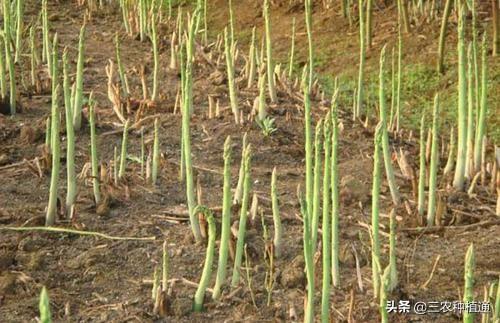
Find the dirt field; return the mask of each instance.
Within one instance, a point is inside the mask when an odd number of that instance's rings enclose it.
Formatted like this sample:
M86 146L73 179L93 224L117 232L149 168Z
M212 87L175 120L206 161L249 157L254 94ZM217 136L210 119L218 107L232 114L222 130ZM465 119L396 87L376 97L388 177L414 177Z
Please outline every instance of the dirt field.
M179 71L168 69L173 21L160 27L160 98L143 112L146 148L151 151L154 117L160 120L161 168L158 185L154 187L141 177L139 163L128 160L126 180L118 185L103 181L104 203L94 206L89 170L81 174L75 218L71 222L63 216L58 220L58 226L128 237L155 237L155 241L118 241L78 235L0 230L0 322L34 322L38 315L38 303L41 286L47 286L54 322L290 322L303 320L305 287L302 233L303 228L297 196L297 185L304 185L304 136L303 105L297 88L285 83L278 90L279 103L270 105L269 113L276 121L277 132L266 138L254 121L235 126L230 112L223 56L220 64L215 63L221 53L213 46L199 47L194 72L194 111L191 123L193 166L201 191L200 202L215 209L219 234L222 199L223 144L229 134L233 142L232 186L236 187L240 161L242 136L246 132L253 148L252 167L253 192L257 194L268 226L272 230L270 187L272 168L278 168L278 188L284 232L284 254L276 262L276 280L270 306L266 304L264 246L260 221L250 223L248 233L250 288L245 274L241 286L233 292L227 288L221 301L215 303L207 292L204 313L191 313L192 300L201 272L205 255L205 245L195 245L188 222L184 184L179 181L181 116L174 108L180 81ZM439 175L440 217L443 229L420 234L412 230L419 225L411 182L405 178L394 161L398 185L406 203L398 208L397 261L399 285L388 299L418 301L459 301L463 295L464 256L469 244L473 241L476 255L475 300L483 300L483 289L499 279L500 272L500 223L495 215L496 192L491 190L488 178L478 185L473 196L449 190L450 179ZM341 208L340 212L341 286L332 290L331 321L336 322L376 322L380 320L377 301L372 299L370 225L374 119L366 129L359 121L352 121L350 106L341 106L339 160ZM50 92L33 93L20 87L22 111L13 117L0 114L0 226L40 226L44 224L50 180L49 161L44 149L46 119L50 114ZM92 90L98 103L96 110L100 161L108 171L112 164L114 147L120 148L121 131L107 95L106 63L115 57L114 36L117 31L121 41L123 63L127 70L133 99L140 100L143 95L138 70L143 63L149 73L153 67L150 41L142 42L125 35L118 5L113 5L93 14L87 26L84 88L86 95ZM325 82L321 88L328 90L329 75L341 75L342 80L356 77L359 51L357 27L339 16L337 7L323 12L318 0L314 12L314 40L318 58L316 70ZM306 61L307 42L304 30L303 5L277 0L272 7L273 45L278 61L286 62L290 43L291 17L297 17L298 68ZM49 4L51 30L58 33L61 47L68 46L71 67L75 69L79 31L85 11L72 0ZM390 138L394 151L402 149L408 153L411 165L417 171L419 148L412 115L419 115L437 90L422 86L422 93L406 92L404 109L409 112L401 133ZM405 63L423 66L423 71L434 70L439 21L415 27L413 36L405 35ZM380 1L374 13L374 45L367 55L367 73L377 73L380 48L387 42L390 48L397 41L396 7L384 7ZM151 282L155 266L161 263L163 241L167 241L170 255L170 276L174 282L167 317L161 318L152 313ZM247 0L234 2L236 34L245 53L253 24L258 25L258 34L262 35L261 5ZM490 72L488 132L498 146L499 59L489 58ZM213 39L227 23L226 1L209 1L209 34ZM448 313L420 316L412 314L390 314L390 322L459 322L460 316ZM76 164L78 174L90 160L89 131L86 124L77 136ZM451 72L434 85L443 91L445 104L455 102L456 76ZM381 194L381 232L389 232L388 215L392 207L388 186L384 179ZM240 103L245 115L249 114L259 89L245 89L246 80L240 80ZM330 103L317 92L313 99L314 120L324 117ZM139 156L141 135L138 127L129 133L128 155ZM447 45L451 50L446 64L454 67L456 60L456 29L453 21ZM65 135L63 130L60 200L64 203L66 188ZM210 120L207 116L209 94L220 101L221 115ZM27 21L34 19L41 9L38 2L26 1ZM316 312L319 313L321 282L321 257L318 251ZM382 262L388 263L389 239L382 234ZM27 57L24 65L17 68L29 82L29 61ZM490 17L485 5L479 12L482 18ZM452 108L445 107L442 116L453 115ZM235 207L232 220L238 220L239 210ZM36 156L40 161L42 175L37 171ZM237 72L244 68L242 60L237 63ZM489 145L488 156L492 155L493 145ZM361 277L358 281L356 261ZM440 164L446 163L445 153Z

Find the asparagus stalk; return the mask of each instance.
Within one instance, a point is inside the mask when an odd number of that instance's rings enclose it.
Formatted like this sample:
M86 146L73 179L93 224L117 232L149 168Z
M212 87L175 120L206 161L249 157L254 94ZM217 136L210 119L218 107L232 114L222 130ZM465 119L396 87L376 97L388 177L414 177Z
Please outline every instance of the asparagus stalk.
M257 64L261 69L264 64L265 64L264 60L265 52L265 40L264 38L261 40L260 53L256 47L256 50Z
M58 77L58 66L57 43L57 33L54 37L52 56L51 57L53 70L52 71L52 96L51 119L51 137L52 159L51 177L49 195L49 199L46 216L46 226L50 226L54 225L57 212L57 194L59 182L60 158L60 136L59 131L60 127L59 102L59 94L60 88L58 83L57 85Z
M168 15L168 19L170 20L172 16L172 1L174 0L166 0L167 4Z
M304 84L304 99L305 115L304 119L305 123L305 157L306 179L306 207L307 211L306 215L308 216L312 215L313 193L313 149L312 144L311 121L312 117L311 112L311 107L310 103L309 90L307 82L303 82Z
M330 171L331 175L331 244L332 248L331 255L331 268L332 282L334 287L339 287L340 283L339 257L340 251L339 240L339 209L340 203L338 185L339 185L338 162L338 139L339 135L338 122L338 108L337 104L338 90L338 86L332 100L331 117L332 126L331 155ZM327 161L325 157L325 166Z
M234 196L233 204L237 204L241 202L243 194L244 173L245 151L245 150L247 146L247 133L245 132L243 136L242 143L242 149L238 180L237 185Z
M374 296L376 299L380 290L380 272L378 264L380 263L380 252L379 229L379 204L380 190L381 172L380 168L381 148L383 133L385 126L383 123L379 123L376 130L374 145L374 162L372 194L372 267L372 277Z
M6 44L9 44L9 49L12 38L12 33L11 28L12 24L11 19L12 19L11 14L11 2L9 1L2 1L3 5L3 18L4 26L3 30Z
M159 272L158 274L159 270L158 266L155 266L153 274L153 283L151 293L152 291L152 298L154 303L156 303L158 294L158 290L160 283Z
M30 75L31 79L31 84L34 89L36 85L36 69L38 62L37 50L35 44L35 30L34 26L30 26L30 53L31 51L30 60L30 65L31 71ZM4 73L1 70L0 73ZM1 69L1 65L0 63L0 67Z
M497 285L497 290L495 302L494 311L494 319L500 320L500 276ZM499 195L500 197L500 194Z
M153 82L153 87L151 100L155 102L157 98L158 84L159 62L158 46L157 41L158 43L157 28L156 26L157 22L157 17L155 13L153 13L152 22L151 21L152 27L152 37L153 55L154 59Z
M211 274L215 248L216 228L214 219L213 214L209 209L203 206L198 205L194 210L195 214L202 213L204 216L208 224L208 242L206 256L201 278L199 283L198 288L195 294L193 308L195 312L200 312L203 308L203 304L206 290L210 281Z
M493 57L497 57L499 52L500 44L500 38L499 33L500 25L499 12L499 8L498 3L497 3L493 0L491 1L492 11L493 28L492 37L492 55Z
M400 128L401 105L401 98L402 76L402 42L402 38L401 27L399 24L398 29L398 63L397 61L398 69L397 81L396 100L396 122L395 120L396 126L396 132L399 132Z
M444 9L442 19L439 39L438 60L438 64L437 69L439 73L443 73L444 71L444 57L445 41L446 31L448 23L448 19L450 15L452 7L453 0L446 0L445 8Z
M51 142L52 138L51 131L51 120L49 116L46 120L46 132L45 141L45 145L48 149L50 152L51 146Z
M208 27L207 10L207 0L204 0L203 9L203 14L204 20L203 18L204 24L204 43L207 44L208 44Z
M51 53L50 59L52 62L52 68L50 72L52 78L51 82L52 84L52 94L54 94L56 86L59 85L59 74L58 57L57 53L58 43L58 37L57 33L54 35L52 47L53 45L52 51L52 55ZM53 96L52 99L54 99Z
M360 45L360 58L358 78L357 95L355 117L360 117L363 100L363 93L364 95L363 87L364 69L366 53L365 46L364 23L364 19L363 0L359 0L358 6L359 10L359 23L360 39L359 37Z
M128 2L127 0L126 0L120 0L120 6L122 10L122 16L124 24L125 29L127 33L127 34L131 34L131 28L129 22Z
M311 90L313 83L313 69L314 65L313 54L312 31L312 0L306 0L304 1L305 9L305 17L307 34L308 42L308 48L309 60L308 67L309 65L308 86L309 90Z
M183 24L183 15L182 6L178 6L178 10L177 17L176 21L177 33L179 36L180 37L185 34L182 32Z
M5 99L6 95L6 73L5 56L6 52L5 50L6 46L4 44L5 39L3 34L0 34L0 94L2 99Z
M141 156L140 160L141 168L141 177L145 178L144 177L144 171L145 149L144 132L144 126L142 126L141 129Z
M430 226L434 225L436 202L437 173L439 165L439 123L438 119L439 103L439 96L437 93L434 100L433 118L432 133L432 142L431 155L429 175L429 197L428 206L427 221L427 225Z
M169 266L169 256L167 248L167 241L164 241L163 245L162 246L162 290L163 292L167 292L168 288Z
M223 203L220 248L218 263L218 270L212 298L215 300L219 299L221 295L221 288L226 278L226 268L228 256L229 242L231 230L230 226L231 224L231 162L232 156L231 139L229 135L226 139L224 146L224 173L223 196Z
M152 171L152 184L156 186L158 176L159 162L160 153L159 152L159 133L158 118L156 118L154 124L154 135L153 150Z
M391 102L390 115L388 123L388 128L391 132L394 128L394 114L396 99L396 95L395 66L395 49L393 46L392 50L391 61Z
M311 216L307 213L306 208L302 207L302 211L304 223L303 234L303 242L304 256L306 268L307 288L307 297L305 307L304 323L314 323L314 257L313 246L311 240L311 225L310 220Z
M57 195L59 179L60 159L60 154L59 117L59 104L58 100L59 92L59 85L57 85L52 97L51 120L51 137L52 159L51 177L49 195L49 200L47 208L46 221L46 226L50 226L54 225L57 212ZM54 52L54 58L56 55ZM56 58L54 60L56 63Z
M74 99L73 107L74 115L74 122L73 120L75 130L79 131L81 127L82 112L83 98L83 80L84 58L84 51L85 31L86 27L85 24L80 28L79 41L78 58L77 62L76 83L76 91Z
M386 104L385 95L384 80L384 76L385 50L385 46L381 50L380 60L379 89L380 120L383 126L382 133L382 144L384 159L384 163L388 182L393 202L396 206L400 203L400 199L399 192L396 185L393 167L391 161L391 154L388 135L387 127Z
M186 56L184 76L184 80L182 88L183 95L182 96L182 146L184 157L184 161L186 180L186 195L190 218L190 222L194 238L196 242L200 242L202 238L198 219L194 213L195 204L193 171L192 167L191 146L190 119L193 109L192 103L193 97L192 91L193 77L193 67L194 45L195 29L198 11L195 11L194 16L188 21L189 31L188 38L186 44Z
M228 79L229 94L230 98L231 109L233 113L235 119L235 123L238 124L240 123L240 114L238 104L238 100L237 91L234 72L234 53L232 43L229 38L227 27L224 31L225 49L226 62Z
M178 46L176 44L176 33L175 30L172 34L171 38L171 42L170 61L169 68L172 70L176 69L177 63L177 58L176 60L177 53L176 55L176 50Z
M348 0L341 0L341 6L342 16L345 18L349 17L348 16L349 7Z
M478 40L477 41L478 36L476 19L477 15L476 8L476 0L471 0L472 12L472 47L473 47L472 51L473 59L474 81L474 94L475 94L474 98L476 110L476 128L477 125L478 110L480 106L480 89L479 85L480 79L479 73L478 56L478 50L477 46Z
M384 323L388 323L389 321L388 317L387 304L388 295L387 295L390 290L390 272L391 274L390 266L388 266L380 276L381 285L380 286L380 297L379 308L381 316L381 322Z
M331 169L332 167L331 162L332 152L331 148L332 134L332 117L331 119L330 111L325 118L324 127L324 162L323 185L323 198L322 229L322 259L323 263L322 280L321 316L321 321L325 323L329 322L330 295L331 269L331 252L330 248L331 238L331 229L330 208L330 189Z
M349 28L351 28L353 23L351 11L351 9L349 8L353 7L353 1L355 0L342 0L347 3L346 8L346 12L349 25Z
M126 99L129 95L129 91L130 92L128 83L127 79L125 75L124 68L121 59L120 49L120 45L118 36L118 32L115 36L115 48L117 64L118 68L118 72L120 80L123 95Z
M269 13L269 0L264 0L263 9L263 13L265 21L266 46L267 64L267 74L269 95L271 102L276 103L277 99L275 87L274 70L274 63L272 57L272 50L271 29Z
M67 49L66 47L63 54L63 87L65 108L66 122L67 148L67 154L66 158L67 162L67 184L66 207L69 216L72 214L72 208L75 202L76 196L76 184L75 161L75 139L72 119L73 113L71 103L71 93L69 79Z
M187 75L186 74L185 49L185 44L181 42L179 50L180 65L181 85L181 94L180 99L181 111L181 115L183 115L185 107L185 104L189 103L186 97L187 96L186 79ZM182 119L181 132L181 161L179 169L179 181L185 181L185 163L184 132L184 119ZM190 121L188 118L187 122L189 125Z
M40 323L51 323L52 321L51 316L50 305L49 296L47 290L45 286L43 286L42 289L40 296L39 306L40 318Z
M475 146L474 157L474 162L475 172L478 172L480 170L481 162L481 150L483 139L485 135L486 127L486 117L488 108L487 103L487 88L488 84L487 75L487 56L486 34L484 34L482 44L482 56L481 79L481 96L478 121L477 123L476 130L474 148Z
M91 135L91 162L92 168L93 186L94 198L96 205L99 204L101 197L100 193L99 174L98 149L97 151L97 136L96 131L95 112L94 110L95 106L95 102L92 100L89 105L89 116ZM120 175L122 168L123 152L124 144L122 141L122 158L120 161L120 168L119 177L123 176L123 174ZM126 141L126 136L124 131L124 141ZM126 145L125 147L125 156L126 154Z
M14 62L18 64L22 49L22 43L21 45L24 23L23 25L24 11L24 0L17 0L16 12L17 12L16 16L17 20L16 27L16 38L15 47L16 49Z
M50 47L49 32L48 11L47 4L47 0L42 0L42 13L41 11L42 19L42 31L43 33L42 38L43 42L42 59L43 62L47 62L48 64L49 71L51 71L51 65L52 63L50 59Z
M288 77L291 79L293 71L295 54L295 39L296 33L295 26L296 22L295 21L295 17L293 17L292 24L292 36L290 53L289 64Z
M247 214L248 208L249 194L251 187L251 149L250 145L245 149L244 164L244 175L243 194L242 203L240 211L240 219L239 224L237 241L234 264L231 282L231 286L234 288L239 283L242 258L246 231Z
M234 16L232 4L232 0L228 0L229 13L230 33L230 41L231 47L234 43L234 20L233 16Z
M467 134L467 121L466 98L467 94L466 73L465 64L466 66L465 41L465 4L459 4L458 37L458 44L457 48L458 52L458 123L458 144L457 159L453 183L453 187L458 190L463 190L464 188L465 167L467 154L466 148Z
M16 99L17 95L16 90L16 83L15 76L14 59L12 53L12 48L10 34L11 34L10 27L10 6L8 5L9 1L3 1L4 5L4 35L4 45L6 62L9 73L9 79L10 91L9 95L10 101L9 100L10 108L10 114L15 116L16 112ZM7 19L9 22L7 23Z
M276 258L280 257L282 253L282 228L279 208L279 204L277 192L277 172L275 167L272 172L271 187L271 197L273 218L274 228L274 238L273 242L274 246L274 254Z
M117 148L118 147L114 146L113 155L113 176L115 187L118 183L118 155Z
M321 171L322 167L321 160L321 153L323 149L322 136L323 138L323 121L320 119L317 123L315 132L314 151L314 158L315 162L314 167L313 192L313 203L311 228L312 246L313 250L316 248L318 231L320 207L321 195Z
M472 180L474 174L474 167L473 163L474 159L474 120L473 116L474 104L474 99L473 70L473 52L472 43L469 43L467 54L467 84L468 88L467 97L467 131L466 154L465 177Z
M390 215L390 239L389 272L388 283L385 283L383 278L381 283L384 285L384 289L388 291L393 291L396 287L398 283L398 277L396 257L396 220L395 211L396 210L392 209Z
M419 142L420 146L419 163L419 171L418 194L418 203L417 208L419 216L424 216L425 200L425 191L426 169L425 142L425 115L422 115L420 127L420 138Z
M474 277L475 257L473 244L471 243L466 253L465 260L465 265L464 278L465 282L464 291L464 303L469 304L474 301ZM463 313L463 323L474 323L474 313L466 308Z
M267 116L266 102L265 93L265 85L266 73L264 72L260 75L259 80L259 90L258 107L258 111L257 120L262 123Z
M450 136L449 151L448 155L447 162L443 171L443 175L447 175L451 173L453 169L454 163L454 158L455 142L454 129L452 128L450 132Z
M367 0L366 7L366 13L367 11L366 20L366 41L368 48L371 48L372 44L372 6L373 8L372 0Z
M127 158L127 147L128 133L129 121L128 118L124 125L122 138L121 149L120 162L118 175L119 179L123 179L126 170Z
M142 43L145 39L146 27L146 0L140 0L138 1L139 9L139 26L140 40Z
M256 29L255 25L252 29L252 36L250 45L249 56L248 75L248 79L247 88L251 88L255 79L256 73Z

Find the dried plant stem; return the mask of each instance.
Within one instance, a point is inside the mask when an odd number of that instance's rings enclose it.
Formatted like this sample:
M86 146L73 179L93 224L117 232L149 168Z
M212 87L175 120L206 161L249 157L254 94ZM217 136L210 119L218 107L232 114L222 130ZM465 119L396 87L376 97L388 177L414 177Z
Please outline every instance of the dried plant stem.
M57 227L16 227L0 226L0 230L5 230L25 232L34 231L42 231L59 233L63 233L81 235L85 235L99 237L105 239L111 240L134 241L153 241L157 238L153 236L149 237L129 237L113 236L97 232L76 230Z

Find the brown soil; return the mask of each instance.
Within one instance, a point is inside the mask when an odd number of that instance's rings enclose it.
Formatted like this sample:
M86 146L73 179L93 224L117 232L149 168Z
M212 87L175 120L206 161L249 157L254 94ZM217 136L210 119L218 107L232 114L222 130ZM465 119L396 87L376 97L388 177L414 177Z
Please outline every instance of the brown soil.
M251 225L247 236L250 252L249 266L252 283L250 290L244 276L242 287L218 303L212 301L208 292L203 313L190 313L195 287L180 281L174 284L167 317L161 319L153 314L150 283L155 266L161 263L161 245L166 239L171 257L170 276L174 279L199 280L205 255L205 247L194 243L187 223L184 186L178 179L180 156L180 114L172 114L179 85L178 71L168 70L171 25L166 24L161 31L161 53L160 100L146 110L145 116L156 116L160 119L161 169L159 184L155 188L143 180L138 162L128 161L126 182L116 186L109 182L103 184L106 205L95 208L88 172L80 178L75 221L60 218L58 225L117 236L156 237L156 241L116 241L77 235L34 232L16 233L2 229L0 239L0 322L29 322L38 317L38 298L42 285L49 290L53 317L56 322L238 322L302 321L305 281L302 254L302 225L296 194L297 185L304 183L302 102L286 91L287 83L279 92L279 103L270 107L270 114L275 118L278 131L266 138L252 121L236 127L230 114L225 81L217 85L217 73L225 74L224 65L215 67L200 59L196 63L194 91L195 114L191 122L193 165L202 191L201 203L218 208L222 200L222 150L224 141L229 134L233 141L232 180L235 188L240 160L242 135L246 131L253 148L252 169L253 191L259 195L267 226L273 228L269 199L271 170L278 167L278 187L284 230L284 253L276 262L276 281L270 306L266 306L264 247L260 222ZM482 299L483 288L499 278L500 258L493 252L500 247L499 225L461 229L457 227L494 219L495 198L486 185L479 185L473 197L448 190L449 177L439 182L443 209L440 216L447 229L419 235L404 230L418 224L410 183L397 170L399 188L413 211L409 213L402 207L398 209L397 263L399 274L399 286L388 299L420 301L461 300L465 251L472 241L476 252L476 300ZM340 118L342 126L339 154L341 185L341 287L332 291L332 320L347 321L351 308L353 322L379 322L378 306L372 297L369 235L373 141L373 119L368 130L350 118L349 107L342 107ZM43 224L50 180L43 150L46 117L50 115L50 96L22 91L20 101L23 111L14 117L0 115L0 226L34 226ZM152 70L151 44L125 36L118 8L114 7L94 14L87 27L85 77L85 93L93 90L97 103L100 160L109 172L113 157L113 147L120 147L121 133L107 97L105 64L114 57L113 32L120 31L123 63L129 71L132 92L137 100L142 97L138 69L142 63ZM332 12L320 10L319 3L315 10L315 42L333 58L330 65L318 68L319 72L341 71L345 66L357 64L357 30ZM58 32L61 45L68 47L74 71L77 39L84 11L71 1L49 6L52 30ZM273 11L274 46L278 57L285 58L289 44L290 16L297 16L297 26L303 24L302 6L288 6L289 1L277 1ZM376 13L375 26L390 29L375 35L375 49L368 56L368 70L375 70L378 65L378 49L395 30L395 7ZM407 50L423 62L436 55L430 48L437 38L435 25L417 30L429 37L407 38ZM246 0L236 3L236 30L247 30L256 21L261 29L260 6ZM455 322L461 318L451 315L431 315L421 316L397 314L390 317L393 322ZM410 161L416 170L419 144L406 133L391 139L394 149L404 148L410 155ZM77 140L77 172L89 161L89 127L84 127ZM225 5L225 1L214 1L209 7L211 32L220 31L226 20L226 10L214 10ZM382 231L388 232L388 214L392 206L385 180L382 189ZM207 93L219 98L223 113L219 118L207 119ZM239 98L246 116L258 90L246 90L242 84ZM129 155L140 156L140 131L132 130L129 136ZM317 95L312 99L315 119L325 115L329 105ZM144 123L147 148L152 147L152 117ZM65 157L62 157L60 200L65 201ZM317 314L319 310L321 266L321 260L317 264ZM32 18L40 12L39 4L29 3L26 14ZM363 289L359 289L356 274L355 253L359 259ZM388 238L382 236L383 264L388 260ZM305 34L299 34L299 59L303 61ZM440 258L428 287L421 287L428 279L438 254ZM28 166L37 156L44 172L40 178L35 164ZM237 220L239 214L236 207L232 219ZM344 46L334 47L340 38ZM215 59L219 53L211 46Z

